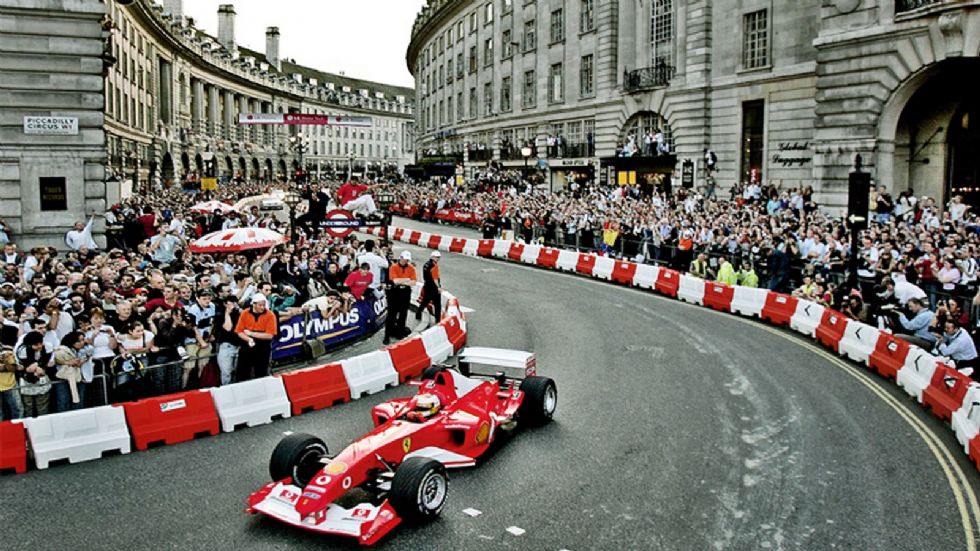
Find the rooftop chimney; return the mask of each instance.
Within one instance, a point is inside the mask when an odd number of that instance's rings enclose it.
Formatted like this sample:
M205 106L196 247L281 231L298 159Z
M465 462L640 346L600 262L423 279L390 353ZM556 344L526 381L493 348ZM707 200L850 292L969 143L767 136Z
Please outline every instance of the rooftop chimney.
M281 61L279 55L279 39L280 35L278 27L268 27L266 31L266 58L270 65L278 71L281 71Z
M235 30L234 26L235 18L235 12L234 5L230 4L223 4L218 6L218 40L220 44L234 56L237 51L237 47L235 41Z
M163 0L163 8L164 13L169 13L176 19L183 17L183 10L182 6L183 2L182 0Z

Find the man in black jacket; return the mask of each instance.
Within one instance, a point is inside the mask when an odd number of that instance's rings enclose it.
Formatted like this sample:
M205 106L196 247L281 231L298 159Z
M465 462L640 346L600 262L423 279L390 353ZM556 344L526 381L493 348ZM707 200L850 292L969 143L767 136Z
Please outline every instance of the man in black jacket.
M432 251L430 259L423 265L423 286L421 298L421 302L416 313L416 320L421 321L423 313L429 304L432 304L435 321L437 324L441 318L441 278L439 266L441 255L440 251Z

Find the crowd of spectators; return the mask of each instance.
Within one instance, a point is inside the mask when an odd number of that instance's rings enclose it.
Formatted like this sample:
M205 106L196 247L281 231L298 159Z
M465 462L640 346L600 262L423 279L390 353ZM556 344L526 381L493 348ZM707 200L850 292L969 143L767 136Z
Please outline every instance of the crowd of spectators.
M697 190L657 185L612 186L572 184L560 192L551 194L546 186L535 186L516 172L490 169L478 173L476 183L461 188L440 182L400 188L399 201L403 210L425 219L434 219L443 208L470 214L480 225L484 239L504 235L522 241L583 250L667 266L726 283L765 287L824 304L860 319L907 336L919 345L948 347L960 329L975 335L978 321L972 312L980 307L977 291L980 220L958 195L945 205L904 191L895 199L882 187L871 191L868 229L861 232L858 247L851 251L850 231L843 217L830 215L817 205L811 186L781 189L756 183L735 184L723 199ZM906 294L911 288L918 297L910 306L906 296L896 297L896 285ZM852 254L857 263L857 283L848 277ZM969 362L977 357L973 350L954 358Z
M92 238L94 218L79 223L65 235L65 248L38 247L24 252L17 247L17 235L0 222L0 309L4 318L0 328L0 419L26 417L177 391L186 388L224 384L265 375L269 369L269 348L278 335L276 323L318 307L325 318L341 315L383 281L389 251L386 245L351 237L331 240L312 222L338 201L337 184L315 185L279 184L280 189L290 186L305 198L294 240L274 248L227 254L193 254L187 246L201 235L218 230L247 226L264 227L288 233L288 218L256 205L241 212L191 212L190 205L209 198L231 204L242 198L268 193L273 186L246 184L228 187L212 195L190 194L178 189L158 189L136 195L104 212L108 244L100 249Z

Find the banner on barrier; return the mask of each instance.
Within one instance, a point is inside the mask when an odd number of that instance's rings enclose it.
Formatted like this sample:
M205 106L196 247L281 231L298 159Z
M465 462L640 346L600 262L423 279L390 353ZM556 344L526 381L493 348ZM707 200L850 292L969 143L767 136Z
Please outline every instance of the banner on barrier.
M327 319L323 318L320 311L315 309L310 312L308 319L302 314L280 323L279 334L272 350L272 361L280 361L304 354L303 345L304 339L310 341L315 339L321 341L326 349L364 336L373 332L384 325L387 314L386 298L382 295L380 298L357 301L348 312Z

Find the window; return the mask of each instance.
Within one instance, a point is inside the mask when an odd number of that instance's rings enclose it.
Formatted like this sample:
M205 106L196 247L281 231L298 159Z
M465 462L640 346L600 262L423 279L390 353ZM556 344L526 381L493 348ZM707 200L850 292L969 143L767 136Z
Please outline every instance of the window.
M582 57L580 67L580 97L590 97L594 95L594 56L590 54Z
M513 46L512 33L510 29L504 29L502 32L502 59L507 59L513 56Z
M674 33L672 0L654 0L651 13L651 59L653 67L663 64L673 65L673 51Z
M488 66L493 64L493 38L489 38L485 40L484 55L484 65Z
M484 83L484 97L483 101L484 107L484 115L487 116L494 114L493 107L493 88L492 83Z
M536 106L536 87L535 70L530 70L524 72L524 79L522 93L522 107L527 108Z
M768 35L768 23L767 10L761 10L743 15L743 51L742 64L744 69L752 69L764 67L769 64L768 53L769 46Z
M489 1L484 7L484 19L485 23L492 23L493 19L493 3Z
M473 11L469 16L469 29L470 33L476 32L477 28L477 12Z
M510 112L512 109L512 80L510 76L502 78L501 82L500 103L500 112Z
M477 46L473 45L475 46L471 46L469 56L469 73L475 73L477 69L477 63L478 65L477 56Z
M444 74L445 76L444 70L444 66L440 65L438 69L438 86L439 88L443 87L445 81Z
M451 26L446 32L446 42L448 47L452 47L453 37L453 29Z
M463 98L463 93L462 91L457 94L456 105L457 103L457 120L461 120L465 119L464 105Z
M469 93L469 114L470 118L476 118L478 115L477 110L478 106L477 101L477 91L476 87L471 87Z
M454 122L453 102L453 98L451 96L446 99L446 106L447 124L453 124Z
M580 11L580 32L585 33L595 29L595 25L594 0L581 0Z
M548 86L549 102L556 103L563 101L563 67L562 63L556 63L551 65L549 75Z
M556 9L551 14L550 39L551 43L559 42L564 40L564 18L563 9Z
M451 58L446 61L446 82L449 83L453 82L454 77L453 68L453 61Z
M523 48L525 52L535 49L536 45L536 24L534 19L526 21L524 25Z
M755 170L761 178L765 158L764 143L764 100L756 100L742 103L742 137L741 174L744 181L748 181Z
M444 125L444 119L445 121L444 112L444 101L440 99L437 116L438 120L438 124L440 127Z
M462 79L464 74L464 68L463 53L461 52L457 54L456 65L457 65L456 72L456 77Z
M462 41L464 38L464 23L461 19L457 24L456 30L457 40L458 41Z
M512 11L512 0L503 0L502 3L502 14L504 14L508 13Z

